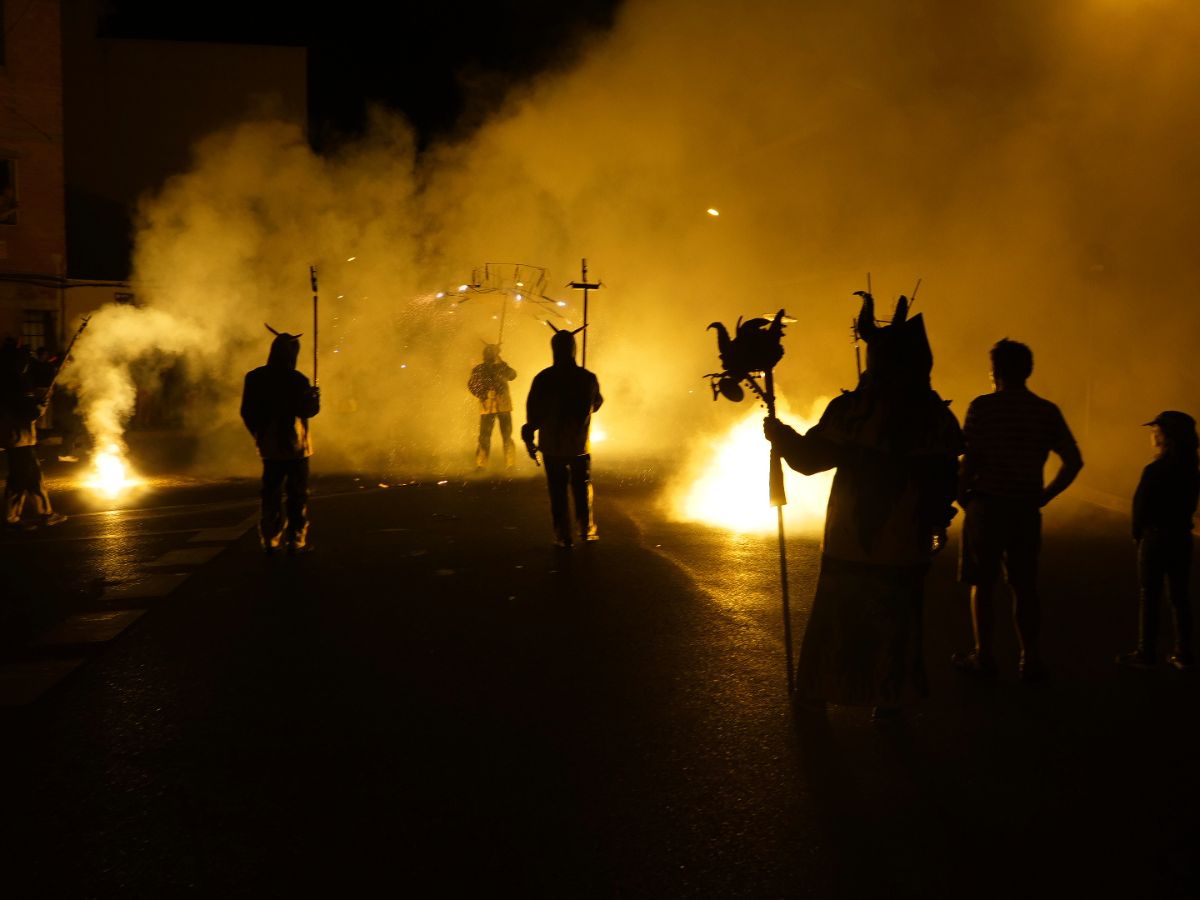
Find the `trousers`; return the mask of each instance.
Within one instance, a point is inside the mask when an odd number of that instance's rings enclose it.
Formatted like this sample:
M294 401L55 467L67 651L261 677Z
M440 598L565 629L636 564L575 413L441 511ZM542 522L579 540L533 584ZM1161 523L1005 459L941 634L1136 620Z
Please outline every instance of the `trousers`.
M45 488L35 446L15 446L7 449L8 475L5 490L5 508L6 522L14 524L19 522L27 499L31 501L35 514L42 516L49 515L52 511L50 500Z
M597 538L597 530L593 516L593 488L590 475L590 454L572 457L543 456L550 498L551 513L555 537L559 542L571 544L573 532L568 502L568 491L574 504L574 517L580 537L586 540Z
M1192 619L1188 589L1193 545L1192 533L1183 531L1148 531L1138 543L1139 607L1139 634L1138 649L1143 656L1152 660L1157 656L1159 629L1159 619L1165 583L1174 618L1176 654L1189 661L1192 655L1191 645Z
M264 547L270 549L278 548L285 540L290 547L301 548L306 544L308 525L307 501L308 493L309 459L305 458L284 460L263 460L263 473L262 477L260 535Z
M486 465L489 459L492 434L495 422L499 422L501 439L505 456L505 463L507 468L512 468L515 463L515 446L512 437L512 421L511 412L481 413L476 460L477 467L482 467Z

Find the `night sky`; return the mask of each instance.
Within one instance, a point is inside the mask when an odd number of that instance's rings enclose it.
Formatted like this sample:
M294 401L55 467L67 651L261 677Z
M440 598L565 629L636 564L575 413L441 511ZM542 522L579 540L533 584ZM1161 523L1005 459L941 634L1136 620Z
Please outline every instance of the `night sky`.
M618 0L496 0L485 5L457 0L388 6L356 0L313 6L292 3L215 0L203 4L167 5L158 0L110 0L99 24L101 36L112 37L296 45L309 47L309 110L311 133L317 149L326 149L363 132L368 106L377 102L401 111L414 125L422 143L477 125L510 87L543 71L569 63L587 37L611 25Z

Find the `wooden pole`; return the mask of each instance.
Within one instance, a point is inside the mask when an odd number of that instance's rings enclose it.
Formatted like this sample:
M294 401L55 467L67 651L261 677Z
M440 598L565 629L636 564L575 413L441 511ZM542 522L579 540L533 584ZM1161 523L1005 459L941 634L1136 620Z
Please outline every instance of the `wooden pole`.
M777 508L777 522L785 649L787 673L787 681L789 696L795 692L795 677L794 673L787 558L783 506L787 503L783 479L782 462L779 452L772 447L771 455L769 484L771 505ZM770 418L775 418L775 397L773 371L769 369L765 374L765 390L768 412Z

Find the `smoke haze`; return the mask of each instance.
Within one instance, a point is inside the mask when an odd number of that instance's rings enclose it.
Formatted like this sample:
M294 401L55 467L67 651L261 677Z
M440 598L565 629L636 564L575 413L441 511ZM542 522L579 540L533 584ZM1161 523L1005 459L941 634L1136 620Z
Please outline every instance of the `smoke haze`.
M142 311L101 311L79 348L85 400L121 391L87 383L148 347L186 355L198 385L188 409L216 469L250 471L257 463L236 415L242 374L265 360L269 337L262 325L304 334L300 367L311 375L312 319L308 266L320 268L322 413L314 428L319 467L391 462L429 471L471 466L478 407L464 385L506 302L503 355L520 373L513 390L518 425L530 378L549 362L547 318L561 326L580 323L579 294L567 288L584 256L604 288L591 298L588 358L608 401L598 420L611 437L596 456L674 459L705 447L744 413L713 402L703 375L718 368L715 340L705 325L785 309L800 321L789 327L777 383L796 409L855 384L850 324L869 271L883 315L922 278L916 309L924 313L935 354L934 385L961 418L971 397L989 390L987 350L1004 335L1030 344L1036 356L1031 388L1060 404L1084 451L1084 483L1127 495L1150 451L1141 424L1165 407L1197 412L1197 376L1190 347L1200 316L1190 294L1198 280L1196 184L1200 9L1179 0L1013 0L885 2L721 3L642 0L626 4L610 33L595 36L575 67L520 90L470 138L417 155L406 124L380 112L369 139L335 157L316 157L298 130L270 121L247 122L198 145L193 167L144 204L134 268ZM491 270L510 292L455 291L486 263L522 263L548 271L544 291L568 307L513 300L514 268Z

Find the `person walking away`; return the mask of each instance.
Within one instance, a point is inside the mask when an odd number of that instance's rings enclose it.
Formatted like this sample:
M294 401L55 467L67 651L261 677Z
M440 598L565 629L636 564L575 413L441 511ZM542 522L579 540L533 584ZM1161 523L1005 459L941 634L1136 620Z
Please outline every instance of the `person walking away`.
M569 548L573 542L573 530L568 507L568 489L573 500L575 520L579 537L588 542L598 540L598 533L593 512L593 487L591 477L590 432L591 415L601 407L603 400L596 375L576 363L576 332L557 329L551 339L553 364L535 375L527 397L526 423L521 428L522 438L531 456L541 450L547 478L555 542L558 547Z
M958 669L980 676L993 676L997 670L993 652L994 592L1003 568L1012 595L1013 620L1020 648L1019 675L1024 682L1041 681L1047 673L1040 654L1040 600L1037 589L1037 573L1041 539L1041 510L1072 483L1083 467L1082 455L1059 407L1031 392L1025 384L1033 371L1033 353L1027 345L1004 338L989 351L994 392L977 397L969 406L964 424L964 452L960 462L959 502L965 511L960 576L970 586L974 649L952 655L952 662ZM1051 451L1059 457L1061 464L1050 484L1044 484L1043 469Z
M500 358L500 345L489 344L484 347L482 363L474 367L468 381L468 389L480 401L480 417L476 458L476 470L483 470L489 461L492 432L495 424L499 423L506 469L512 469L515 464L515 446L512 437L512 402L508 383L516 378L517 372Z
M266 365L246 373L240 411L244 424L255 440L263 465L261 500L260 536L264 550L269 554L286 544L289 553L302 552L312 549L307 539L309 523L307 511L309 460L313 452L308 420L320 412L319 388L311 386L306 376L296 370L301 335L276 332L268 326L274 335Z
M23 349L11 344L4 347L0 360L0 443L5 451L8 468L4 499L5 525L9 528L52 526L65 522L67 517L54 511L45 487L37 454L37 421L44 414L48 400L44 390L34 386L29 370L29 356ZM35 518L22 520L28 501Z
M945 546L946 530L955 513L956 463L962 447L958 420L931 386L932 355L921 314L907 319L908 300L901 296L892 325L883 328L875 322L873 297L864 292L857 330L867 346L866 367L855 390L843 393L830 402L818 423L802 435L773 417L764 420L764 434L790 467L807 475L836 468L828 502L820 569L811 613L799 654L795 684L797 705L805 709L823 710L826 703L873 707L875 720L895 719L905 705L928 694L922 649L924 581L933 555Z
M1193 520L1200 494L1200 470L1198 466L1198 438L1194 419L1186 413L1170 410L1161 413L1149 423L1156 458L1144 468L1133 498L1132 513L1132 532L1136 542L1139 589L1139 624L1137 648L1117 656L1118 664L1141 668L1153 666L1157 660L1159 616L1165 579L1174 620L1175 649L1167 658L1167 663L1179 671L1190 670L1194 665L1189 585L1193 540Z

